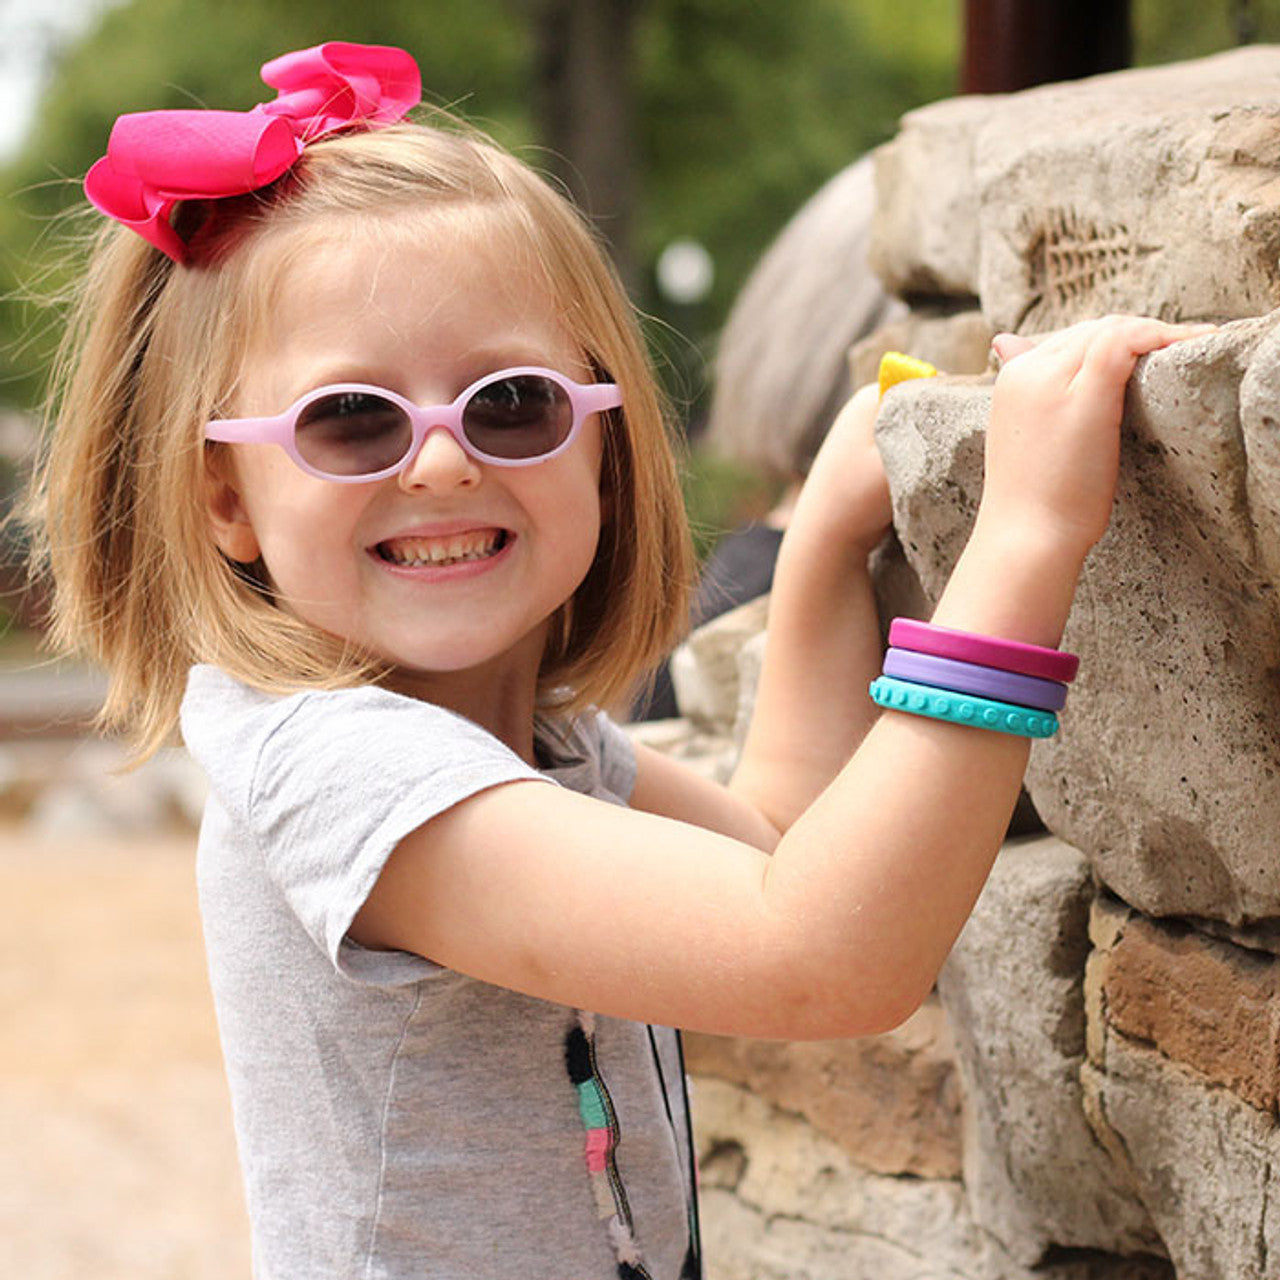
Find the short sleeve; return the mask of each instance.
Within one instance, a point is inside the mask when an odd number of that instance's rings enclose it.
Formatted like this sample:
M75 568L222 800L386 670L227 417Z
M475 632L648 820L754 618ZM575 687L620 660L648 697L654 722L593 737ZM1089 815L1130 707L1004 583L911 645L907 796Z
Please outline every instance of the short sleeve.
M256 713L239 720L240 731L218 742L205 721L193 744L184 713L184 731L222 806L252 842L268 876L313 941L339 969L361 978L353 969L378 968L372 959L385 953L364 952L344 938L396 845L411 831L470 796L508 781L547 780L486 730L442 708L372 687L307 693L258 705Z

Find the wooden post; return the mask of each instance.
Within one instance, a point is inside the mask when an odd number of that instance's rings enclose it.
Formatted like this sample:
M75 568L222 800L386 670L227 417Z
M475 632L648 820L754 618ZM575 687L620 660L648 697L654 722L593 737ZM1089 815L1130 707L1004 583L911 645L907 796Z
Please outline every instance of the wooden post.
M535 109L552 166L607 240L624 283L634 287L636 275L631 236L638 181L636 159L633 38L645 0L534 0L530 7L534 20L536 60Z
M1072 79L1127 67L1131 61L1130 0L966 0L964 46L961 93L1009 92L1052 81Z

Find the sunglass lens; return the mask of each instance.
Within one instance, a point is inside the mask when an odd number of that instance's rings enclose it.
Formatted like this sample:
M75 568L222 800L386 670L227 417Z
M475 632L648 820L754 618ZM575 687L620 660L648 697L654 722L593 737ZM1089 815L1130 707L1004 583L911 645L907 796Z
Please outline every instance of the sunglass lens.
M412 444L412 426L406 413L391 401L373 392L351 391L324 395L304 407L295 423L295 441L299 454L316 470L328 475L341 476L371 475L391 468L405 456Z
M519 374L496 379L483 385L471 396L463 410L463 428L467 438L477 450L492 457L511 459L535 458L549 453L565 441L572 429L573 411L565 389L550 378L531 374Z

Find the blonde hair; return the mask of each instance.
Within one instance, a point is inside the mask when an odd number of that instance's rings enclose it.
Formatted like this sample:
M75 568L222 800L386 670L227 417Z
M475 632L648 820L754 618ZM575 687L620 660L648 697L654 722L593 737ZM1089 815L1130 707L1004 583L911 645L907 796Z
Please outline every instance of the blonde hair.
M156 750L173 732L189 666L206 661L269 693L348 686L383 678L387 666L275 606L266 579L224 557L210 536L204 499L210 456L202 426L227 406L250 345L267 313L269 245L289 245L289 234L333 215L371 214L370 233L398 210L483 210L522 239L570 334L594 370L621 386L624 407L606 419L601 481L604 518L596 558L579 590L557 613L539 675L539 703L565 713L620 701L677 640L685 627L692 559L666 415L630 305L590 230L573 207L533 171L477 134L451 123L447 128L416 124L338 135L313 144L275 187L243 197L181 206L174 222L192 249L190 265L178 266L130 231L110 223L100 232L55 371L51 428L25 508L36 573L52 576L50 640L60 649L86 655L106 668L110 684L100 723L129 737L139 760Z

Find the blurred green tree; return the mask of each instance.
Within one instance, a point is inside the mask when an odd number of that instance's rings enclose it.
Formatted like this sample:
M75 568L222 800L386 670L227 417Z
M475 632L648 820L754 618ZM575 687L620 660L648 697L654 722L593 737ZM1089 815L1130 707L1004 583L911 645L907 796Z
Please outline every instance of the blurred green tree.
M1204 56L1233 47L1240 43L1280 41L1280 0L1131 0L1135 65L1160 64Z
M65 219L65 211L85 210L79 182L86 169L103 151L113 118L126 111L208 105L242 109L273 95L257 77L261 64L278 53L331 38L404 45L419 59L429 102L458 108L511 145L527 144L532 135L526 100L528 40L505 0L434 0L428 5L358 6L334 0L135 0L108 11L86 36L63 53L24 148L0 177L0 292L8 296L0 309L0 402L29 406L35 401L59 326L57 309L46 306L79 271L75 226L93 221L96 215Z

